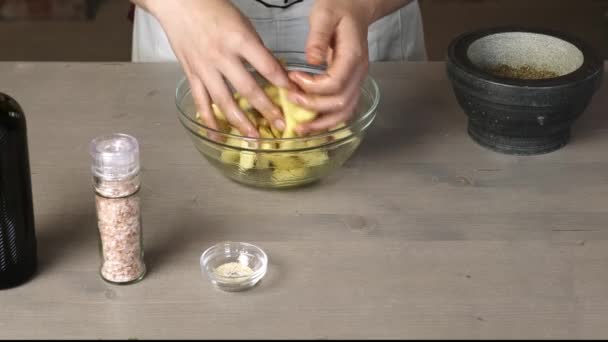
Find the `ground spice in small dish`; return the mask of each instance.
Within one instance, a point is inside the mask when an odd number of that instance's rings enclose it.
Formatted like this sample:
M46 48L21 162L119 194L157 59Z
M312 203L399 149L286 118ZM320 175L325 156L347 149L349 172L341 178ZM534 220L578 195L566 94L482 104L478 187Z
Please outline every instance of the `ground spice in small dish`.
M538 79L542 79L555 78L559 76L558 74L552 71L541 69L535 68L531 66L527 65L522 66L518 67L513 67L504 64L500 64L500 65L485 69L486 71L496 76L514 79L533 80Z
M214 273L218 276L225 278L241 278L250 276L253 274L253 270L249 267L238 262L229 262L222 265L214 269Z

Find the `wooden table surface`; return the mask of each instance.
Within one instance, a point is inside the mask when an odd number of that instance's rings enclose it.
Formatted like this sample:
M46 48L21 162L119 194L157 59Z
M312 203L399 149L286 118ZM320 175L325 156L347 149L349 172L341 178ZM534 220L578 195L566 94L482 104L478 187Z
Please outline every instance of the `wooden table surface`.
M0 338L372 338L607 338L608 330L608 87L603 87L575 128L571 144L556 153L533 157L518 157L495 154L474 144L465 133L466 117L456 104L441 63L373 65L372 74L379 82L383 96L379 116L356 155L336 174L316 186L292 191L272 192L243 187L224 178L199 156L177 120L173 96L180 72L175 64L130 64L0 63L1 90L15 97L25 109L28 124L40 264L39 275L22 287L0 292ZM140 284L122 287L109 285L99 278L98 240L87 145L94 136L115 132L132 133L141 142L143 170L143 206L145 251L149 274ZM271 260L268 275L254 290L234 294L215 290L199 270L199 258L204 249L224 239L255 243L266 250Z

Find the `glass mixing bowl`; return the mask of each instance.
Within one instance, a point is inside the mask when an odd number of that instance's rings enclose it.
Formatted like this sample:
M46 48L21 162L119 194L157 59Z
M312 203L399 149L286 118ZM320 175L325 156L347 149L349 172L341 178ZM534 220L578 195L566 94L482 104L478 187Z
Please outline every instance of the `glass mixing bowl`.
M212 129L200 123L196 117L196 107L193 100L188 82L185 78L179 82L176 93L176 101L179 119L199 152L218 170L227 177L242 184L265 188L285 188L299 186L317 181L339 169L351 156L363 140L366 131L375 119L380 97L378 85L369 75L362 84L359 102L352 118L344 127L320 134L303 137L284 139L274 139L250 138L229 134ZM276 56L284 61L288 70L296 70L318 74L323 72L324 68L306 64L303 53L275 53Z

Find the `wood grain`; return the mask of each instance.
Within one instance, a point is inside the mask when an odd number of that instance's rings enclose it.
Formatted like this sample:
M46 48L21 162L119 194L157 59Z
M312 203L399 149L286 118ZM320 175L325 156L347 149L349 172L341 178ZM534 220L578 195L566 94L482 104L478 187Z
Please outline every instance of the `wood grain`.
M454 100L441 63L373 65L372 73L381 86L383 99L379 115L358 153L335 175L315 186L293 191L264 191L243 187L223 178L197 154L176 118L173 96L180 69L173 64L59 63L0 63L3 91L17 98L27 113L41 271L28 285L0 293L0 338L374 338L602 338L608 335L608 134L608 88L604 87L576 126L572 143L556 153L534 157L501 156L475 145L465 134L466 118ZM112 131L136 135L142 145L145 248L150 274L139 284L121 287L106 284L98 277L99 255L87 146L92 137ZM199 271L198 258L204 249L221 240L240 240L258 244L268 252L271 264L267 277L253 290L235 295L214 290Z

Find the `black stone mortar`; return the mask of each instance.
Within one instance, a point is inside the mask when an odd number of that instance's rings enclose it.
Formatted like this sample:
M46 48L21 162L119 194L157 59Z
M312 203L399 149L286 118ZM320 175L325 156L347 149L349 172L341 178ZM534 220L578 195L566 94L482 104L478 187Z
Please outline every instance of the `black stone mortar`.
M506 154L529 155L548 153L559 149L568 143L572 124L585 110L594 94L601 85L603 74L603 63L594 50L583 41L564 33L547 30L506 27L480 30L460 35L448 46L447 71L459 103L468 117L468 132L472 139L484 147ZM516 68L525 65L555 73L558 77L533 80L515 79L497 76L486 70L503 64Z

